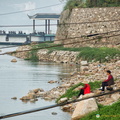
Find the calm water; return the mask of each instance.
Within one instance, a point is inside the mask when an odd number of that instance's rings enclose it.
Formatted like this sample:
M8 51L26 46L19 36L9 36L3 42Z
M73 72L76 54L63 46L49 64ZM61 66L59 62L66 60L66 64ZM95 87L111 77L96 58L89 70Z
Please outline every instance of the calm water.
M65 65L52 63L38 62L33 62L27 61L20 59L16 59L19 61L16 63L12 63L10 62L14 57L6 55L3 56L0 56L0 115L3 115L11 113L18 112L31 109L45 106L54 104L54 100L53 102L48 102L41 99L39 99L39 101L35 103L24 103L19 100L19 98L27 94L29 90L31 90L37 88L42 88L45 90L49 90L53 88L54 87L58 86L58 84L48 84L48 81L52 80L56 80L60 81L60 77L64 75L64 76L68 74L70 72L76 68L69 68L69 66ZM59 107L57 108L56 108L40 112L30 114L16 117L12 118L8 118L8 120L70 120L70 115L67 113L62 112ZM15 96L18 98L15 102L15 100L11 100L11 97L13 97ZM52 113L50 112L57 112L58 114L54 116L50 114ZM10 49L4 49L3 52L12 50Z

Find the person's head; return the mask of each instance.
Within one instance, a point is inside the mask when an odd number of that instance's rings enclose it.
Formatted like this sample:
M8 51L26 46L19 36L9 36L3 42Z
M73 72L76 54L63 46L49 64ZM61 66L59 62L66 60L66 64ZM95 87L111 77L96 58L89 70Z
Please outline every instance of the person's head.
M106 71L107 75L110 75L112 73L110 72L112 71L108 70Z

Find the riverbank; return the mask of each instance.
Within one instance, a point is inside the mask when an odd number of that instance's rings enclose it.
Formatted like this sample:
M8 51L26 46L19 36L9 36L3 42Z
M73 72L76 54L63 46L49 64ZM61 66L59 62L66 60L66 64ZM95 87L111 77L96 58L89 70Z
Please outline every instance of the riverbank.
M33 44L25 46L22 46L17 49L15 54L12 54L12 55L17 57L20 58L27 60L36 61L43 61L52 62L63 63L67 63L71 64L72 63L79 64L84 60L90 62L96 62L98 61L102 63L103 62L112 62L116 61L120 59L120 48L113 48L103 47L97 48L93 47L89 47L71 48L66 48L61 45L56 45L51 42L47 42L45 43L37 44ZM27 52L18 52L21 51L26 51L27 49Z
M45 100L51 101L53 100L58 102L62 98L69 100L75 99L79 92L78 88L82 87L82 83L86 82L90 84L93 93L97 94L99 93L98 89L100 86L102 81L106 79L106 75L105 71L107 70L111 70L115 80L114 90L120 88L120 52L118 47L118 49L114 48L88 48L90 47L84 48L60 48L36 50L35 51L33 50L39 47L35 45L31 46L23 46L18 48L15 54L13 54L14 56L25 59L26 60L30 60L47 61L68 64L73 67L76 64L80 64L80 71L75 70L75 71L71 73L69 77L65 78L61 78L59 82L60 86L54 88L48 91L44 91L40 89L36 89L39 91L35 92L34 91L34 90L30 92L25 96L20 99L23 100L27 99L33 102L37 101L36 97L39 97ZM120 96L118 95L119 93L113 95L107 96L99 97L96 99L99 104L105 105L109 105L115 102L119 99ZM67 106L64 106L60 109L67 111L71 113L73 113L74 110L76 106L76 104L72 104ZM29 50L32 49L32 51L28 52L20 52L19 54L19 51ZM57 82L58 81L50 81L47 83L52 84L53 84Z

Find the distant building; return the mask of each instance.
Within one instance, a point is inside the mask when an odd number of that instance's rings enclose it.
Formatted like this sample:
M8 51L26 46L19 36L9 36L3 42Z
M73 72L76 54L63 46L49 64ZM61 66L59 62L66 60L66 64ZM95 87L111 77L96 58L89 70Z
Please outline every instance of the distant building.
M59 24L60 14L50 13L38 13L32 16L30 16L28 15L29 18L33 20L33 33L37 32L36 31L35 26L36 28L35 21L36 20L45 20L45 34L50 34L51 32L49 31L51 31L50 27L51 27L50 21L52 20L56 20L57 22L57 24Z

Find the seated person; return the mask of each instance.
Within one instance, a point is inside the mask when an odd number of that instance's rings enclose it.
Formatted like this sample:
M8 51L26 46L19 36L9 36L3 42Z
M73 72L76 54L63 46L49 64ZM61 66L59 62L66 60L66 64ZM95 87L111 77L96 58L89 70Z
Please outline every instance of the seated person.
M102 86L100 90L102 90L103 93L105 90L105 86L109 86L114 84L114 79L112 75L111 76L111 72L112 71L108 70L106 72L108 76L108 79L103 81L102 84Z
M90 85L88 84L84 84L84 87L80 89L80 92L77 97L80 97L80 95L84 95L90 93Z

